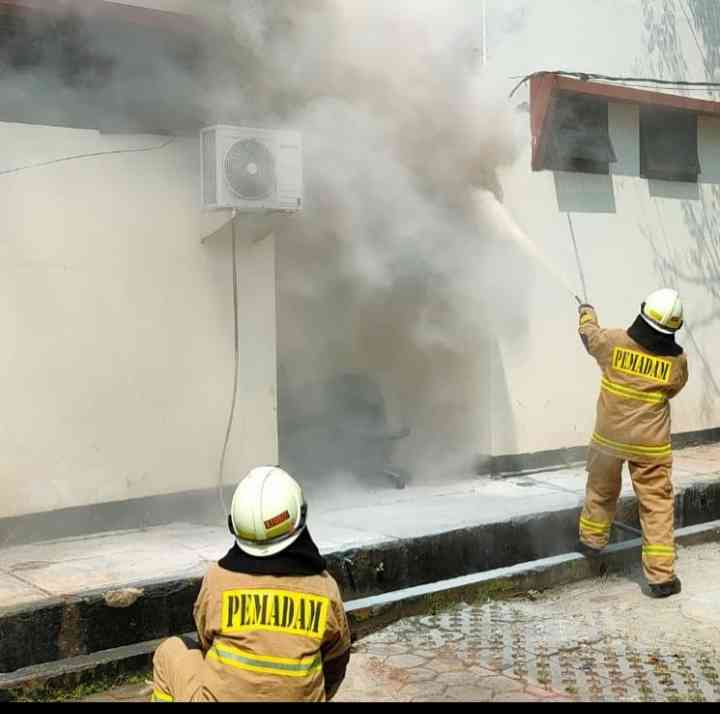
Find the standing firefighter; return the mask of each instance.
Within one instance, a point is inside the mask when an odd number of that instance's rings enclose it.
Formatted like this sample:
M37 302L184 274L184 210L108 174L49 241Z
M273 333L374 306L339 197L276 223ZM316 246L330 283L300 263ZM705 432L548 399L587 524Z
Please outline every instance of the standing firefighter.
M200 648L175 637L162 644L154 656L154 701L326 701L334 696L344 678L350 654L350 633L340 593L306 527L307 509L300 486L282 469L263 466L254 470L238 485L232 502L229 526L236 542L228 554L206 573L194 610Z
M643 539L642 560L651 595L655 597L666 597L680 592L681 584L674 571L674 502L671 478L672 462L670 400L684 388L688 379L687 360L674 335L683 325L683 309L678 295L674 290L662 289L647 298L635 323L626 331L600 329L594 307L581 305L579 333L586 348L602 369L602 386L597 408L597 419L588 458L588 479L585 504L580 521L580 551L587 556L594 556L607 546L621 487L621 470L627 460L634 489L638 498Z

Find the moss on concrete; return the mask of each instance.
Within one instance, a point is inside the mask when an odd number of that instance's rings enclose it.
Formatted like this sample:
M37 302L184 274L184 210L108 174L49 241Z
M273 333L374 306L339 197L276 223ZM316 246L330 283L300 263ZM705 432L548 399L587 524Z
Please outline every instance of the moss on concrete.
M37 682L22 688L10 690L3 692L9 702L54 702L75 701L119 687L136 684L141 684L146 681L152 679L152 670L145 668L140 671L113 675L102 675L90 672L84 673L76 684L71 684L66 680L59 684L51 682Z

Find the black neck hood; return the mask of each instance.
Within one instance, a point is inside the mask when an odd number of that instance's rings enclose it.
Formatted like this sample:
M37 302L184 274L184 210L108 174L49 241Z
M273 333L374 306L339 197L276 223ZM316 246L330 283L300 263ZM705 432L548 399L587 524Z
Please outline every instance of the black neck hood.
M217 563L222 568L231 572L255 575L290 576L307 576L318 575L326 570L326 561L321 555L306 526L298 539L286 549L275 555L264 558L249 555L244 552L235 543L226 556Z
M627 331L628 336L649 352L661 356L667 356L676 357L683 354L683 348L675 342L675 334L667 334L661 333L654 329L639 315L634 323Z

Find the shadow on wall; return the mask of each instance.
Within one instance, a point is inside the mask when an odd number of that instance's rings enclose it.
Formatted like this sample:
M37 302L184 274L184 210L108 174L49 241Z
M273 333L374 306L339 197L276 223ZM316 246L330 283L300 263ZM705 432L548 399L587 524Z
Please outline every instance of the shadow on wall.
M638 177L640 168L639 133L639 111L637 106L611 103L608 106L608 131L610 140L615 152L617 161L610 164L608 175L582 173L554 172L557 202L559 210L566 213L616 213L614 177Z
M702 116L699 120L699 147L701 170L697 195L680 195L670 196L682 200L682 215L693 243L689 250L679 253L666 234L657 198L669 198L663 192L651 187L651 201L655 203L658 226L657 231L647 224L642 230L653 252L657 271L664 282L681 290L683 285L701 288L711 297L710 306L705 314L697 316L685 330L702 364L703 396L701 415L706 418L713 413L720 389L709 361L693 331L717 324L720 313L720 121ZM686 0L685 7L666 2L658 3L654 0L642 0L648 46L646 61L652 76L667 78L690 77L690 72L679 35L688 24L701 52L706 81L717 81L720 64L720 5L714 0ZM664 244L658 244L661 236Z
M700 201L700 185L720 183L720 122L714 119L700 117L698 126L701 173L697 183L641 179L640 173L640 115L638 106L615 103L609 103L609 135L618 160L610 165L610 175L599 175L584 173L553 172L559 211L573 213L616 213L615 180L619 178L639 179L646 183L651 197L684 201Z
M616 213L616 208L612 176L605 175L580 174L564 172L554 172L554 177L558 207L561 212L570 213Z
M714 374L712 365L696 337L696 331L717 323L720 317L720 185L712 185L701 190L697 201L683 201L681 210L692 244L688 250L678 251L666 232L663 216L655 193L648 198L653 203L657 222L653 225L647 222L640 227L654 257L655 269L662 283L682 292L684 285L703 289L711 299L709 309L703 314L691 317L686 323L684 332L700 361L701 373L694 378L701 378L703 384L700 417L708 423L715 415L717 399L720 395L720 386Z

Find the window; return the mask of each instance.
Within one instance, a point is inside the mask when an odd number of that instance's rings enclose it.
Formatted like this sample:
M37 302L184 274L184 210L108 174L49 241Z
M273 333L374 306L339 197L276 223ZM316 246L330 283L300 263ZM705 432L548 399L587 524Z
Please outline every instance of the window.
M26 8L0 5L0 121L53 125L110 132L180 132L199 128L204 122L202 87L203 58L196 43L186 34L175 34L168 28L150 25L142 26L118 17L87 17L71 13L66 14L34 12Z
M640 173L643 178L696 183L701 170L698 152L698 135L697 114L689 111L643 107L640 116Z
M551 124L545 149L544 168L560 171L565 171L598 174L609 174L609 165L617 160L609 135L608 104L606 99L576 94L560 93L555 98L551 118Z

